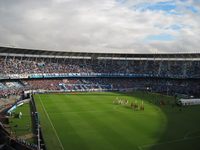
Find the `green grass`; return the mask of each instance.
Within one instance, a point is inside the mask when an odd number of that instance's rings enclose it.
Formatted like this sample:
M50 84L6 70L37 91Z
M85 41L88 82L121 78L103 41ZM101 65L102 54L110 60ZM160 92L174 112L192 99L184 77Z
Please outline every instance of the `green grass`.
M27 103L23 105L18 107L17 108L16 110L11 113L19 114L19 112L23 112L21 113L23 114L21 119L17 118L13 117L15 118L10 118L9 121L9 125L11 126L11 130L18 136L21 136L32 133L32 125L30 111L30 107L29 103Z
M156 105L159 100L163 100L167 103L170 104L174 103L174 98L157 94L138 92L132 93L92 93L70 94L48 94L36 95L34 96L39 114L44 138L48 150L68 149L73 150L170 150L179 150L177 149L186 150L191 149L196 150L200 150L200 106L195 106L184 108L180 111L178 107L173 107L170 105L162 106ZM144 101L145 111L134 111L125 106L112 104L116 97L127 99L130 101L136 101L140 104L142 99Z

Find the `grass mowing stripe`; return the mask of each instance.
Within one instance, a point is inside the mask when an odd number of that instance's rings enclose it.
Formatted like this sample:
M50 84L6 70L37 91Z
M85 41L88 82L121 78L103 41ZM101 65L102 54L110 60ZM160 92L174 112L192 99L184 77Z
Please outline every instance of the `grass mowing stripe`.
M118 144L114 144L108 139L106 138L108 137L107 134L109 133L105 133L105 129L107 131L108 131L107 129L103 127L103 129L104 131L102 131L102 126L106 120L103 119L104 117L103 116L109 115L108 114L107 112L103 112L100 114L92 113L89 112L85 113L76 113L76 117L80 119L81 121L81 126L82 124L85 128L85 131L80 131L78 127L79 126L75 126L75 129L79 131L79 135L84 139L88 139L84 141L87 143L88 147L88 149L92 150L95 149L105 149L114 150L118 150L118 146L115 146ZM77 99L76 100L75 103L77 107L81 107L82 105L82 100L85 104L85 101L91 103L90 106L90 107L98 109L102 108L102 106L101 104L97 105L94 103L90 101L91 99L92 101L93 97L84 97L84 99L79 96L75 98ZM102 119L101 121L97 121L97 118L102 118ZM87 137L87 134L91 135L89 136L91 137ZM107 105L103 105L105 109L106 106ZM101 115L102 117L100 117ZM99 128L100 126L101 128ZM97 146L98 144L98 148Z
M97 110L92 110L86 111L82 110L84 111L65 111L57 113L48 113L52 115L52 114L55 115L57 114L58 115L62 114L75 113L89 113L87 112L91 113L89 112L93 113L91 112L99 113L97 112L101 113L108 112L117 111L115 110L101 110L103 111Z
M186 150L191 149L196 150L200 150L199 139L200 132L198 132L200 124L199 111L200 106L183 108L181 112L178 107L171 107L171 105L161 106L157 105L157 101L161 99L166 100L175 100L171 97L161 96L156 94L140 92L134 92L132 93L105 93L95 94L90 93L78 94L65 94L61 95L55 94L46 94L40 95L42 102L40 102L39 96L37 96L38 100L37 104L39 112L41 112L41 117L45 139L48 149L53 149L52 150L60 148L59 142L55 135L54 131L51 126L46 113L47 112L58 134L63 146L65 149L80 150L122 150L120 149L129 150L170 150L168 149L175 150L179 149ZM139 104L144 100L145 111L135 111L121 105L114 105L113 102L117 96L121 99L126 99L131 102L136 102ZM173 141L175 140L181 140L179 141Z
M64 150L64 148L61 142L56 130L47 112L41 99L40 95L39 94L39 98L42 105L44 111L53 129L57 138L62 149L63 150Z
M135 147L136 149L136 146L131 138L129 138L130 136L125 133L129 133L127 132L131 131L129 126L120 130L117 126L117 129L114 124L118 124L120 126L126 126L126 121L127 120L123 119L124 114L119 113L115 111L111 112L113 113L105 113L98 117L97 118L97 114L91 113L85 114L78 113L79 116L80 114L80 118L86 118L86 117L88 118L83 120L88 122L87 123L88 125L89 123L92 128L93 126L92 130L96 132L99 137L104 137L104 139L106 142L103 148L101 149L108 149L108 147L109 145L109 149L115 150L122 149L129 149ZM100 107L100 108L104 107L105 109L107 106L107 104L104 104L102 103L97 106L96 107L96 108ZM80 106L83 104L79 103L76 103L76 106ZM114 137L118 137L116 138L111 138L107 135L111 135ZM81 100L80 96L79 98L78 96L77 99ZM91 100L89 99L91 98L87 98L87 101ZM108 100L110 101L108 102L112 104L112 101ZM119 121L122 119L124 121ZM109 119L109 122L106 120ZM113 124L110 124L111 121ZM91 99L93 99L92 96Z

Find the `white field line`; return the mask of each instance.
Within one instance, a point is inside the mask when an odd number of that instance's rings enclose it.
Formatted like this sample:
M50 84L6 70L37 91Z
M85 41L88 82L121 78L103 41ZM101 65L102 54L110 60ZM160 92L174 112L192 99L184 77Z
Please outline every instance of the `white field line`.
M39 94L40 101L44 110L47 117L54 131L57 138L62 149L63 150L64 150L64 148L60 139L54 126L46 110L42 101L40 97L40 96Z
M158 143L150 144L139 146L138 147L139 150L143 150L143 148L148 147L159 145L167 144L179 142L184 141L195 139L196 139L200 138L200 136L194 136L196 137L192 137L184 138L186 137L178 139L169 141L163 142Z

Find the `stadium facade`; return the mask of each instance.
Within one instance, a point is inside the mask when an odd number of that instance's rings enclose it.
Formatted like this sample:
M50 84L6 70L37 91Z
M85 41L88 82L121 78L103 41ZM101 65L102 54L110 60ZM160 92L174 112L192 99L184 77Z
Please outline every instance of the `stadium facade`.
M164 54L134 54L112 53L87 53L75 52L53 51L25 49L6 47L0 47L0 97L3 98L13 95L20 95L19 99L22 99L27 94L31 92L62 92L85 91L129 91L138 90L162 93L170 95L183 95L186 97L200 97L200 53L180 53L172 54L168 53ZM22 141L10 138L10 133L8 133L1 124L1 141L0 145L7 142L9 140L11 144L7 145L17 149L21 146L30 149L34 149L38 147L35 145L28 145ZM15 102L2 102L1 106L2 113L11 108ZM37 145L41 146L40 140L38 140ZM33 112L36 112L35 108L33 103ZM37 123L37 114L34 118ZM36 133L38 128L36 124ZM6 121L5 117L2 121Z
M48 88L42 87L37 87L38 82L42 82L38 79L42 80L46 79L47 87L56 86L51 88L53 89L65 91L80 90L80 91L96 89L115 90L126 89L145 90L170 94L174 94L177 93L198 96L200 88L199 86L200 72L200 54L193 53L163 54L143 54L97 53L64 52L37 50L12 48L6 47L1 47L0 50L1 72L0 76L2 89L10 89L6 84L7 81L16 81L14 86L27 89L48 90Z

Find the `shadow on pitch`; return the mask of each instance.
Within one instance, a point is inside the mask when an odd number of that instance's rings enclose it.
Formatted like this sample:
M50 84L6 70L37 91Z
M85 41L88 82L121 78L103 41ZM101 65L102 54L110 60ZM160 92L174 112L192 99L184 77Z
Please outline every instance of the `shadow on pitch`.
M163 112L166 117L167 121L166 127L163 133L158 137L158 141L155 143L151 143L144 145L139 146L138 149L141 150L180 150L178 149L185 150L191 149L194 150L199 150L200 148L200 106L196 106L180 107L175 104L175 99L176 98L156 93L142 92L141 92L137 91L139 92L121 93L120 91L120 94L124 94L124 96L129 96L143 100L157 107ZM125 107L123 107L129 109L131 108Z

